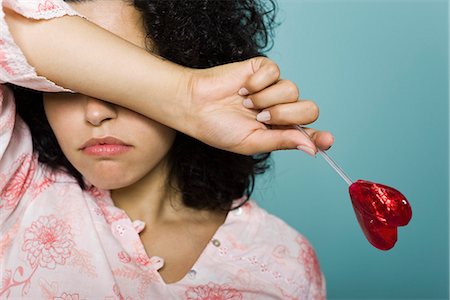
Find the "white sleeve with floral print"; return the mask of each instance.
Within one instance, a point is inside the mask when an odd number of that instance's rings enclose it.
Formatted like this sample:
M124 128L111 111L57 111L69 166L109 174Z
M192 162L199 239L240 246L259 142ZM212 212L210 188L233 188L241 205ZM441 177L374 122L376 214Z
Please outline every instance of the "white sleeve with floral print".
M47 19L67 15L76 15L78 14L62 1L39 0L0 0L0 225L4 222L9 215L16 207L21 197L21 193L25 191L33 176L31 136L28 129L20 118L16 118L15 105L12 92L4 83L9 83L37 90L54 92L69 91L42 77L37 75L33 67L28 64L22 52L14 42L4 18L4 9L7 8L27 17L35 19Z

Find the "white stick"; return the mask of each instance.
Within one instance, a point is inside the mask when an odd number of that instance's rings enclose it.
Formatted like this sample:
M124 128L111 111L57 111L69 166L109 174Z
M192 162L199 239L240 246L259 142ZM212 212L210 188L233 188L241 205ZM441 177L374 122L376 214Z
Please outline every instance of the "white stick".
M328 154L323 151L319 149L318 151L321 155L326 161L338 174L348 185L352 185L352 180L348 177L342 169ZM311 138L308 134L304 128L299 125L295 125L295 129L296 128L303 133L309 138L311 139Z

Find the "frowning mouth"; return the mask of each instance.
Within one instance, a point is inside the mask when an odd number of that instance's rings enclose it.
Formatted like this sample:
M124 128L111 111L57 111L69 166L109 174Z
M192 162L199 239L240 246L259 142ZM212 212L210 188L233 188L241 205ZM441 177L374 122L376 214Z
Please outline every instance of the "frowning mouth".
M113 137L105 137L101 138L93 138L89 140L80 147L80 150L84 153L88 155L99 156L110 156L122 154L127 152L131 150L132 146L127 144L121 140Z

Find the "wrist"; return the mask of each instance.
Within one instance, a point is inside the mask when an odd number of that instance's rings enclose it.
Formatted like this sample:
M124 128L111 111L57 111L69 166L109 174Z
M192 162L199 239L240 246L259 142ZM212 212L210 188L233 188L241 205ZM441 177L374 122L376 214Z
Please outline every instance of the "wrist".
M162 103L160 108L166 110L163 114L165 118L162 123L174 129L190 136L195 137L195 127L194 123L195 117L195 111L193 111L193 105L195 87L198 76L198 70L181 66L177 66L177 68L174 82L173 91L168 99L167 99L169 103Z
M131 101L123 106L140 113L151 119L188 135L192 135L192 132L189 120L191 115L189 112L192 97L191 94L194 69L192 69L178 65L155 54L149 55L146 51L146 64L142 65L144 70L142 75L137 77L143 79L134 81L138 86L137 90L140 91L137 98L130 97ZM150 74L147 70L153 70Z
M202 113L202 109L208 105L208 101L213 97L217 91L217 86L210 80L214 72L214 68L200 69L184 68L183 81L184 81L182 90L186 88L182 93L179 102L182 103L182 118L180 118L183 128L181 131L194 138L201 139L201 132L205 128L201 128L202 124L199 124L200 116Z

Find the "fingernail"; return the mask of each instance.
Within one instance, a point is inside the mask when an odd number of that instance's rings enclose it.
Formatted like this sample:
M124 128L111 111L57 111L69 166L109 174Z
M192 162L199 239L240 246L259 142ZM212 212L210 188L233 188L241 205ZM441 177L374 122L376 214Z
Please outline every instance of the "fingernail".
M249 93L249 91L245 88L241 88L238 92L239 95L244 96L248 95Z
M254 108L254 105L251 99L247 98L243 100L243 105L248 108Z
M311 148L307 146L301 145L297 147L297 149L303 151L309 155L315 157L316 155L315 156L315 151Z
M263 111L259 113L256 118L259 122L265 122L270 120L271 119L270 112L268 111Z
M330 147L327 148L328 151L333 145L334 143L334 136L330 136L332 137L332 139Z

